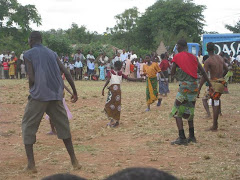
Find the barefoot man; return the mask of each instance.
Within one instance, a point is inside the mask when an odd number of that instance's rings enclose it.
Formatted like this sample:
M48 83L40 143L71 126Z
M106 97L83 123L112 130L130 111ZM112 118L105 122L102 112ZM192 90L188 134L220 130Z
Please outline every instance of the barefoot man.
M215 131L218 129L218 119L220 107L220 99L221 95L224 91L224 88L226 84L224 77L227 73L228 69L222 57L218 55L214 54L214 43L210 42L207 45L207 49L209 56L209 57L204 63L204 68L207 73L210 72L210 81L212 85L212 88L209 88L209 92L211 104L212 104L213 112L213 126L208 130ZM201 88L205 81L206 80L202 78L199 87L199 94L201 89Z
M179 82L179 88L174 105L172 109L170 116L175 118L179 133L179 137L170 144L175 145L173 144L181 145L185 145L190 142L196 142L196 139L194 135L194 124L193 124L195 105L198 92L197 74L198 68L203 75L203 76L207 81L211 88L211 84L207 76L207 75L202 66L197 60L197 58L192 54L187 52L187 43L183 38L177 42L177 49L179 53L175 55L172 61L173 63L171 74L173 76L174 74ZM189 128L189 137L190 138L186 139L183 127L183 122L182 118L187 119Z
M45 112L51 117L51 121L54 125L56 127L58 138L62 139L70 156L72 164L74 168L80 168L77 160L75 155L72 143L70 130L68 118L62 101L63 97L63 90L64 86L63 81L61 76L61 72L65 74L65 76L71 87L73 91L72 102L76 102L78 99L77 92L73 81L71 75L58 58L57 54L51 50L47 48L42 45L42 38L40 32L34 30L30 35L29 40L29 44L31 49L24 53L24 59L27 66L27 70L29 78L29 82L30 94L28 98L28 103L26 107L22 122L22 135L28 160L28 164L25 170L32 172L37 172L35 165L33 150L33 145L36 141L36 134L40 124L42 118Z

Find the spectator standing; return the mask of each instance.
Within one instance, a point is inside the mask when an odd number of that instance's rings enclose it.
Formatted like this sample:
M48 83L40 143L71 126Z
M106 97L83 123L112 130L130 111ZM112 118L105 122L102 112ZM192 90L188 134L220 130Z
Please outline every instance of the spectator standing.
M9 65L7 59L6 60L4 56L3 59L3 64L2 64L4 72L4 77L5 79L9 79Z
M21 72L21 78L25 78L26 76L26 68L24 62L25 61L21 61L21 66L20 64Z
M76 62L75 63L74 67L75 65L75 80L82 80L82 70L83 66L82 62L81 62L79 57L78 57Z
M9 68L9 75L11 79L14 79L15 73L15 64L14 57L11 57L11 60L9 62L10 67Z
M88 72L89 70L89 66L88 68L89 64L90 63L95 60L95 58L92 53L92 51L89 51L87 55L87 59L86 57L87 61L87 73L90 73ZM94 67L95 69L95 66Z

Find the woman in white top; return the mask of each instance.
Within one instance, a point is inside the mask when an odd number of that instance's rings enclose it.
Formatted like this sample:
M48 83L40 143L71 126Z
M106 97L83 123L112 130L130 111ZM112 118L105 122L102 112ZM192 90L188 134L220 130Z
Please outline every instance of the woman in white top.
M117 60L114 64L114 70L109 71L107 76L107 80L104 86L102 92L103 97L104 95L104 90L106 86L110 83L110 85L108 88L109 90L107 99L104 110L110 121L107 125L108 126L113 127L117 127L119 124L121 108L121 90L120 85L122 81L122 78L126 79L130 81L140 81L143 79L141 78L136 79L134 78L130 78L123 74L121 70L122 66L122 62L118 61Z

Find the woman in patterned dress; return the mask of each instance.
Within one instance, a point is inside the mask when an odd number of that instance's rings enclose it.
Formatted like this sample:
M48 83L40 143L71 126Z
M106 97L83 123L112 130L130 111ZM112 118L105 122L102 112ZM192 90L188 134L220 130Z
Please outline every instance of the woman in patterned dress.
M109 71L107 76L107 80L104 86L102 92L103 97L104 95L104 90L108 84L110 84L108 88L109 90L107 99L104 110L106 114L110 121L107 125L108 126L113 127L117 127L119 124L121 108L121 90L120 85L122 81L122 78L126 79L130 81L140 81L144 79L140 78L130 78L123 74L121 70L122 66L122 64L120 61L116 61L114 64L114 70Z

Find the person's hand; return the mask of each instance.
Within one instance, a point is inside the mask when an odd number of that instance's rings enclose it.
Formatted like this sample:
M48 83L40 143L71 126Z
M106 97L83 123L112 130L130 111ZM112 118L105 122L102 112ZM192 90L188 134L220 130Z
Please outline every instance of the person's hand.
M74 103L78 100L78 98L77 94L73 94L71 98L71 102Z
M102 96L104 96L104 88L102 91Z

